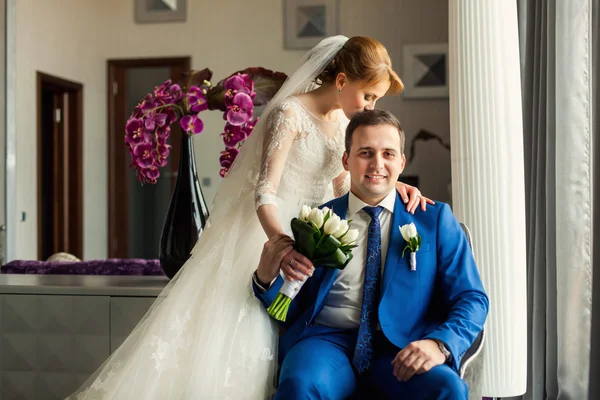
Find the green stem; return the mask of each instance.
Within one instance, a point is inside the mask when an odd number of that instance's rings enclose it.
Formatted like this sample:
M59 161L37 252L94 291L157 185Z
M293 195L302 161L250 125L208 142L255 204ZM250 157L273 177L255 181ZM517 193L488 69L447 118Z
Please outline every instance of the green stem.
M275 299L272 303L267 310L271 316L272 315L275 314L279 309L280 308L284 298L284 296L280 293L279 292Z
M285 321L286 319L288 310L292 300L286 296L280 293L279 292L275 299L272 303L267 310L269 314L276 319L280 321Z
M184 113L184 112L182 108L176 104L174 103L170 103L168 104L162 105L149 110L143 114L144 117L148 114L155 111L171 106L176 107L183 115Z
M274 309L274 313L277 314L283 309L284 303L284 299L279 299L275 305Z

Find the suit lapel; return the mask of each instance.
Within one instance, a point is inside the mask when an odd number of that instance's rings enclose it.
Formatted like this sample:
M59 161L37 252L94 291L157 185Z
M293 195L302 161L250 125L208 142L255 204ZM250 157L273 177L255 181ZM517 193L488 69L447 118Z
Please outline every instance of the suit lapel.
M401 257L402 251L407 245L401 235L399 228L404 225L413 222L413 216L405 210L405 206L397 193L394 207L394 211L389 234L389 239L383 276L383 286L382 297L396 274L406 275L407 280L416 277L408 274L415 274L410 270L407 253L405 257ZM313 318L320 309L322 304L330 290L337 275L337 269L326 269L323 274L323 277L319 286L317 297L316 306L313 314ZM346 219L348 208L348 193L346 195L334 200L328 204L340 218Z
M406 244L400 233L400 227L406 224L410 224L413 220L412 215L406 211L405 206L396 192L396 199L394 207L394 211L389 236L388 249L386 255L386 259L383 276L383 287L382 296L385 292L396 273L403 274L410 271L408 257L405 252L405 257L401 257L403 249L405 248Z
M316 305L315 309L313 312L313 318L317 315L315 314L321 310L321 306L333 284L338 270L333 268L327 268L324 272L319 288L315 305ZM329 207L342 219L346 219L348 208L348 194L329 202Z
M336 214L342 219L346 219L347 213L348 212L349 196L350 195L346 194L329 202L329 208L333 210L335 214ZM322 208L324 207L319 207Z

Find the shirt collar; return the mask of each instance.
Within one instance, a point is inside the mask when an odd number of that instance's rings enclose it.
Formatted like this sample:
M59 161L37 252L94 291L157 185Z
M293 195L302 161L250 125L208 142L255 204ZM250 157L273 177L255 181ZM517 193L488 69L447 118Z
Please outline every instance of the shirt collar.
M347 219L352 218L357 212L361 210L365 207L370 207L370 205L365 203L356 196L350 190L349 194L348 207L348 212ZM377 205L382 207L392 213L394 212L394 208L396 199L396 190L394 189Z

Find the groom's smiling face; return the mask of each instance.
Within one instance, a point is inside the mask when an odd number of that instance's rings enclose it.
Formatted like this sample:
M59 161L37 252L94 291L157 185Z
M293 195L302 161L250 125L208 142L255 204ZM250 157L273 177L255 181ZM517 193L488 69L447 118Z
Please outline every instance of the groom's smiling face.
M352 142L349 152L345 152L343 158L344 168L350 172L352 192L364 202L373 205L377 204L393 190L400 174L403 170L405 165L405 158L398 129L391 125L384 124L371 126L358 126L352 135Z

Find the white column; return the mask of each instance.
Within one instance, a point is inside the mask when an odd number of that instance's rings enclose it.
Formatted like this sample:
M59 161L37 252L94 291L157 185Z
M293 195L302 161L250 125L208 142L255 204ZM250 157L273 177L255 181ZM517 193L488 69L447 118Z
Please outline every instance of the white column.
M517 5L515 0L449 0L449 67L452 181L453 205L455 215L472 230L475 256L490 302L490 311L485 328L487 334L484 353L484 378L483 395L491 397L508 397L521 395L526 392L527 372L527 335L525 212L523 144Z

